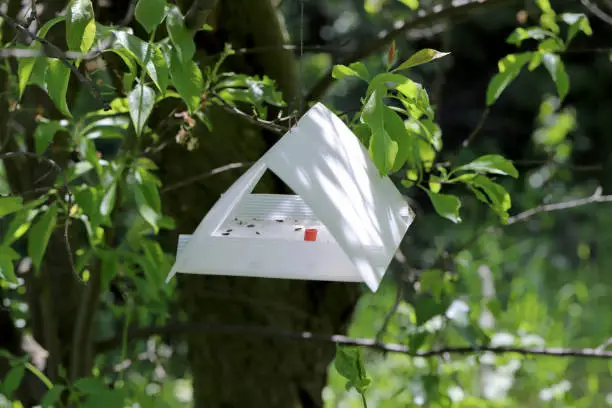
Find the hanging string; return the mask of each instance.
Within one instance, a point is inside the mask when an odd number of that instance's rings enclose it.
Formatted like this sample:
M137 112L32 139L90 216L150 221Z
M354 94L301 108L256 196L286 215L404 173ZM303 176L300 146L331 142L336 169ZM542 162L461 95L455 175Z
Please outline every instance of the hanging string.
M304 21L304 0L300 0L300 57L298 62L299 64L298 80L299 86L298 93L299 91L299 107L298 116L302 114L303 112L304 97L303 92L303 55L304 41L303 37Z

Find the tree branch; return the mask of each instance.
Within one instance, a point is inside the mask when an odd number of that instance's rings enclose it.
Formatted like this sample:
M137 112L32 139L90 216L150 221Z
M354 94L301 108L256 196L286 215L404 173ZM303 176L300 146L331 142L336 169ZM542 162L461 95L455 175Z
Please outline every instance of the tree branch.
M353 62L361 60L383 49L396 38L420 27L432 25L441 20L448 19L456 20L467 17L476 11L518 3L518 0L489 0L485 1L473 0L466 4L443 9L429 13L419 12L416 18L408 22L404 22L397 27L388 31L388 33L380 37L369 44L359 48L338 64L348 65ZM333 81L332 76L332 68L311 88L306 97L307 102L315 101L321 98Z
M562 202L543 205L525 211L511 217L510 216L506 225L509 225L524 221L533 216L540 213L558 211L577 207L593 203L601 203L612 202L612 195L602 195L601 187L598 187L595 192L591 196L579 199Z
M172 323L165 326L130 329L128 333L128 341L148 338L155 335L173 335L190 332L196 332L216 334L245 335L268 337L291 340L308 341L362 347L384 352L405 354L417 357L434 357L449 354L468 354L488 352L496 354L514 353L527 356L532 355L556 357L578 357L612 359L612 352L591 348L576 349L566 348L549 348L539 347L535 348L482 346L470 347L445 347L422 351L412 351L408 346L392 343L381 343L371 338L352 338L347 336L334 334L321 334L309 332L295 332L255 326L219 325L188 323ZM109 340L98 342L96 349L100 352L108 351L120 346L122 341L122 335Z
M581 2L586 9L592 14L607 24L612 25L612 16L609 15L599 8L599 6L593 2L589 0L581 0Z

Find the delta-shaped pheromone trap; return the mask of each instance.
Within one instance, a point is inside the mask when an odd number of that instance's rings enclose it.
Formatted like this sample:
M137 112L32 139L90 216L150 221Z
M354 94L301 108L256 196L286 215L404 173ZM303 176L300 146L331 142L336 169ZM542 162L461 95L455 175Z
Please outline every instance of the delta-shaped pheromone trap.
M365 282L372 291L376 290L402 239L414 218L414 213L388 177L381 177L375 165L358 139L341 120L323 105L318 102L267 152L224 193L200 223L193 235L180 235L176 262L169 273L168 280L178 272L182 273L353 282ZM267 169L272 171L298 195L256 194L250 193Z

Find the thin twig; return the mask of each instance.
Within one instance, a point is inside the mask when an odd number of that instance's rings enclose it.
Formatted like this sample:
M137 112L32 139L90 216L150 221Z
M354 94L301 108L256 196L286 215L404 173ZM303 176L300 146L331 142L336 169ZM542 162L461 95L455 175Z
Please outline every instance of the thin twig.
M216 92L212 91L213 98L219 102L223 109L229 112L246 120L255 125L273 132L280 135L286 133L289 129L281 125L280 125L273 121L269 121L252 116L242 111L229 103L219 96Z
M41 160L47 163L61 175L62 183L68 197L67 205L68 207L68 213L74 205L74 197L68 185L68 180L63 169L53 160L45 156L29 152L8 152L6 153L0 153L0 160L22 157L32 158ZM70 218L70 214L66 213L66 220L64 226L64 238L66 250L73 274L80 283L87 285L84 281L80 279L74 259L69 237Z
M462 143L459 148L454 154L452 158L448 160L449 163L453 162L460 154L464 150L470 146L482 129L489 114L490 110L487 106L483 111L478 122L472 131L468 136Z
M601 195L601 187L598 187L595 192L591 196L579 199L562 202L543 205L525 211L513 216L508 219L507 225L511 225L525 220L537 214L568 209L594 203L607 203L612 202L612 195Z
M420 11L415 19L403 23L392 29L388 30L386 34L379 37L370 43L360 47L353 53L344 58L339 64L347 65L353 62L361 60L373 54L382 50L395 39L406 34L411 31L426 26L430 26L440 21L451 19L455 21L473 15L475 11L517 3L519 0L491 0L485 1L475 0L462 5L454 6L429 13ZM307 102L315 101L321 98L333 81L331 68L327 73L315 84L307 94L306 99Z
M603 164L583 165L578 165L562 163L555 163L550 160L533 160L527 159L525 160L512 160L513 164L518 167L527 166L535 166L550 165L554 165L558 167L578 172L582 172L597 171L603 170Z
M172 185L166 187L161 190L162 193L165 193L188 186L194 183L215 175L231 170L240 168L247 167L253 164L255 162L237 162L224 165L213 169L199 175L194 176Z
M323 334L308 332L289 331L265 327L232 325L220 325L189 323L171 323L164 326L158 326L130 329L127 336L130 341L148 338L155 335L175 335L190 332L242 335L250 335L282 339L316 342L362 347L384 352L405 354L417 357L433 357L451 354L470 354L488 352L496 354L514 353L526 356L531 355L558 357L576 357L612 359L612 352L590 348L574 349L570 348L520 347L502 347L486 346L464 347L444 347L422 351L414 351L404 344L386 343L379 343L376 339L364 338L352 338L347 336L335 334ZM123 335L98 343L96 349L100 352L108 351L121 346Z

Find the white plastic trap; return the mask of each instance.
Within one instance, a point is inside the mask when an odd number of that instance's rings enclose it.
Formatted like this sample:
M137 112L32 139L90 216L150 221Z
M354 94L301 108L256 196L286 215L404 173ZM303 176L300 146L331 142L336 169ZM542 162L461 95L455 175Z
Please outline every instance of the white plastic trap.
M180 235L176 262L168 276L168 280L177 272L184 273L353 282L365 282L372 291L376 290L392 258L414 217L414 213L388 177L381 177L367 151L343 122L319 102L303 116L295 127L284 136L227 190L204 218L193 235ZM271 170L299 195L250 194L267 169Z

